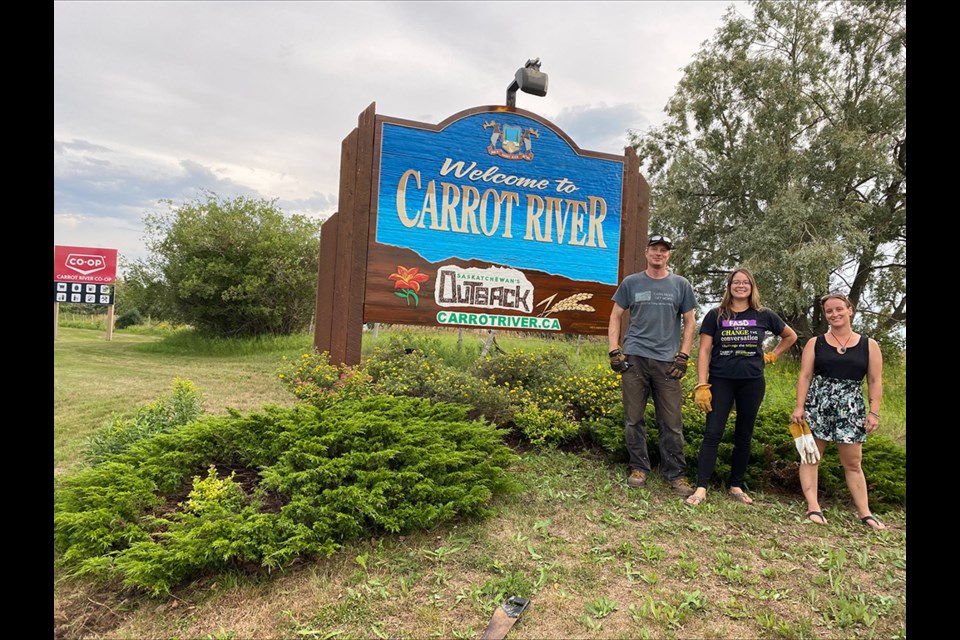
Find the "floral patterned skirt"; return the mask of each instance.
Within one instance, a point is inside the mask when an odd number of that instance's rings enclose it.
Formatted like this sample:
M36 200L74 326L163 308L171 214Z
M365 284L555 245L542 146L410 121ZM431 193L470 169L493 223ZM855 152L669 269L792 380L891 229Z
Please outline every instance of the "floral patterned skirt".
M815 375L810 385L804 405L805 415L811 431L816 439L841 443L863 443L866 438L865 422L866 411L863 393L862 381L831 378L819 375Z

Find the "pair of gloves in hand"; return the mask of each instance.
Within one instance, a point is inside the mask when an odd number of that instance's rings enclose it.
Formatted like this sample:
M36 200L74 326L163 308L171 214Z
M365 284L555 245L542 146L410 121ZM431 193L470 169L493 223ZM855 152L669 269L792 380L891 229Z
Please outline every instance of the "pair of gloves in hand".
M795 440L795 444L800 456L802 462L808 464L816 464L820 459L820 453L808 424L806 420L802 418L800 424L790 423L790 430Z
M675 379L680 379L685 375L689 362L689 355L680 351L676 355L668 375ZM619 348L609 351L610 363L611 369L616 372L621 373L631 366L626 360L625 356Z

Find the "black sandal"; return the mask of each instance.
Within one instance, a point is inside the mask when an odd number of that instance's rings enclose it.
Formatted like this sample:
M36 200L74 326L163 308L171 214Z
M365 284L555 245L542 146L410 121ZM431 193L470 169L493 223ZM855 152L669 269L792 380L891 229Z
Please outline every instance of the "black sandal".
M875 530L885 530L886 526L878 520L872 515L865 515L867 516L860 517L860 521L865 525ZM874 526L869 524L870 520L871 521L880 526Z
M819 511L808 511L805 513L805 517L815 524L822 525L827 523L827 522L823 513ZM819 517L823 522L818 522L812 519L812 515L813 516Z

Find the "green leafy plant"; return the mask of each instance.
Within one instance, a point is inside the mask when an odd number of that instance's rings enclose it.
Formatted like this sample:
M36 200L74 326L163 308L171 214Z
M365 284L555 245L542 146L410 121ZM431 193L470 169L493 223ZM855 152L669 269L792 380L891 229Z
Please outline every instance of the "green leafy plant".
M170 392L151 403L139 407L133 417L114 417L110 423L93 434L83 456L86 462L92 465L99 464L111 456L125 451L133 444L147 437L166 432L199 418L203 412L203 396L190 380L177 378L172 384Z
M403 532L435 526L450 519L488 516L492 497L518 488L504 470L515 457L501 441L502 432L486 423L466 419L467 407L408 398L347 399L325 409L303 404L290 409L269 406L261 413L204 418L172 431L139 440L102 463L65 479L55 496L54 532L58 563L76 573L119 579L127 586L160 595L203 569L221 570L234 566L281 567L301 555L326 556L348 541L373 532ZM191 487L184 500L177 497L186 485Z
M531 404L524 407L515 414L514 421L519 431L533 444L543 446L556 446L570 441L579 435L581 427L579 422L575 421L571 415L558 410L547 408L542 409L535 404Z

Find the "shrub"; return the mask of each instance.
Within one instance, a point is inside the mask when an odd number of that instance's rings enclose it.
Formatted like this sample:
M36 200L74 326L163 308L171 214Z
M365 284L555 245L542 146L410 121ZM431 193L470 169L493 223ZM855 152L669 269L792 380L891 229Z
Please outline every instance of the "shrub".
M554 409L546 408L542 409L535 404L530 404L517 412L514 419L517 428L531 444L543 446L554 446L566 443L574 439L580 434L581 428L580 422L575 420L571 414Z
M504 354L496 353L479 359L474 367L478 377L491 380L494 384L509 386L513 388L521 387L535 394L553 385L559 376L568 375L572 370L564 354L555 347L552 346L543 351L536 352L519 349Z
M370 393L368 384L372 378L360 368L342 365L331 365L328 352L321 353L304 353L297 360L292 362L283 357L278 373L278 378L299 400L310 403L320 408L324 408L347 397L363 398Z
M135 442L156 434L168 431L198 418L203 414L203 397L190 380L176 378L173 383L169 394L139 408L132 418L114 417L110 423L94 433L83 456L86 462L93 465L103 462L107 457L123 452Z
M481 378L472 371L464 371L446 365L426 341L424 345L428 352L416 347L408 347L407 342L396 340L375 348L364 369L370 376L373 386L379 393L427 398L433 401L463 403L473 408L468 415L472 418L483 417L499 425L506 425L512 418L519 399L514 389L497 385L490 378Z
M118 317L114 325L117 330L125 329L131 326L141 324L142 320L140 312L136 309L131 309Z
M413 398L372 397L363 399L347 398L322 410L303 402L292 408L266 407L262 413L209 417L133 443L103 463L66 478L54 496L54 537L58 563L78 573L122 581L125 586L161 595L198 572L254 563L268 568L282 566L301 556L328 556L347 541L378 532L402 532L431 527L454 518L487 516L493 496L518 489L505 470L515 457L501 441L504 432L485 423L466 419L468 407ZM240 469L252 480L250 487L236 479Z

